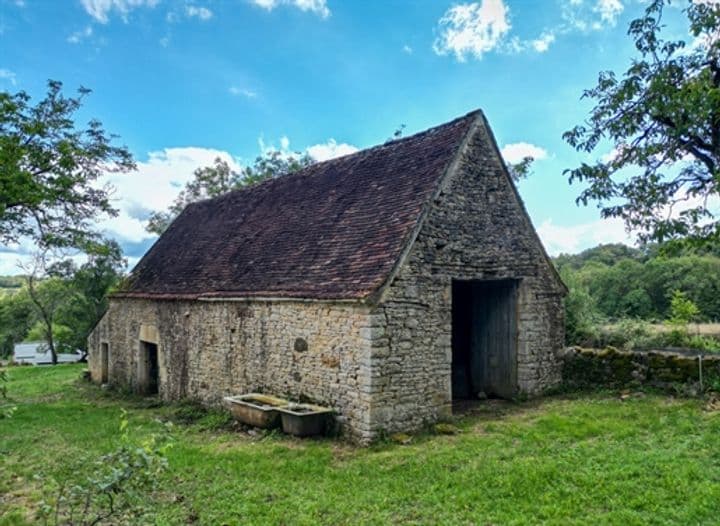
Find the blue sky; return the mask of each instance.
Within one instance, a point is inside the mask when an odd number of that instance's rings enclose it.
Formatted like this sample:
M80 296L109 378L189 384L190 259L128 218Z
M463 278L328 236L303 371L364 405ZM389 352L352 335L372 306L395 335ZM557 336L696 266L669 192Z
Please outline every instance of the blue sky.
M620 222L600 220L596 207L580 208L573 202L580 188L569 186L562 170L592 158L575 153L561 138L562 133L583 119L591 105L579 99L583 89L592 87L601 69L625 70L634 51L625 33L628 22L643 12L642 0L482 0L478 2L365 0L0 0L0 89L42 96L47 78L61 80L69 90L82 85L93 90L81 114L83 121L95 116L132 151L139 165L136 173L111 179L120 216L101 225L123 244L132 264L154 240L141 227L150 210L165 208L196 167L207 165L218 155L239 167L268 146L310 151L319 160L383 142L403 123L408 135L482 107L507 158L511 160L528 153L537 157L532 177L520 184L520 192L549 252L577 251L599 243L628 240ZM22 247L0 247L0 274L12 272ZM668 11L671 30L684 37L679 10Z

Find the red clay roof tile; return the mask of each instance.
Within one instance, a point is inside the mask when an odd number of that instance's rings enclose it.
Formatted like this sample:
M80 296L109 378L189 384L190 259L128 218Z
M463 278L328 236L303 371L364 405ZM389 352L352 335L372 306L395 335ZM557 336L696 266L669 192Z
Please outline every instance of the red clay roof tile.
M332 160L313 165L298 172L188 206L157 241L132 272L128 289L119 296L168 298L223 297L277 297L323 299L362 299L378 289L388 277L421 214L424 206L451 162L479 112L474 113L412 136Z

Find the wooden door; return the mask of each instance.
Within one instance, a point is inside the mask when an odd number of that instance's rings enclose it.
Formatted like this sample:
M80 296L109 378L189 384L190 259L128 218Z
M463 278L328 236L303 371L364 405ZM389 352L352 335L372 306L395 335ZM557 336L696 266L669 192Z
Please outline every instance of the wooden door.
M452 395L454 399L475 399L480 394L508 398L515 397L517 390L517 323L516 319L518 280L494 280L490 281L454 281L452 287Z
M472 316L470 366L472 382L475 393L482 392L489 396L512 398L517 392L517 324L516 318L517 304L517 280L499 280L473 283Z

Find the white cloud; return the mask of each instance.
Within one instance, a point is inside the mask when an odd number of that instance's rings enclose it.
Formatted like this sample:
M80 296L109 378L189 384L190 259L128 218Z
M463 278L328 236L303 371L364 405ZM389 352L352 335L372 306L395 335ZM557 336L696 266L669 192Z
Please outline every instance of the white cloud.
M595 31L604 29L607 26L615 26L618 18L624 9L623 0L563 0L562 7L562 17L565 22L564 26L559 29L563 32L567 32L571 30L588 31Z
M352 145L345 143L338 144L334 139L330 139L328 142L314 145L307 148L307 153L314 159L319 162L339 157L357 152L359 149Z
M540 53L546 52L551 44L555 41L555 35L553 31L548 31L542 33L538 38L530 41L530 44L534 50Z
M235 158L226 151L196 147L179 147L177 148L166 148L161 151L151 152L146 161L137 163L137 170L129 174L111 174L105 177L103 182L111 183L115 188L113 196L114 204L119 210L119 216L101 221L100 226L121 241L138 242L154 236L147 233L144 228L146 221L142 214L138 214L137 210L158 211L167 209L186 182L192 180L195 169L213 164L214 159L218 157L227 162L233 170L240 170L241 166Z
M331 138L327 142L315 144L306 148L305 152L316 161L320 162L350 154L357 152L360 149L353 145L345 143L337 143L335 139ZM283 156L290 156L295 153L290 147L290 139L286 136L282 136L279 141L280 145L279 150ZM266 143L262 136L258 138L258 144L259 148L262 153L268 153L277 150L273 143Z
M127 21L127 17L130 11L139 7L154 7L158 4L160 0L81 0L81 3L87 13L99 22L103 24L108 23L110 14L114 11L124 20Z
M331 13L327 5L327 0L249 0L254 4L269 11L271 11L281 5L286 5L293 6L303 11L307 11L315 13L323 18L327 18Z
M593 10L601 15L601 20L610 24L611 25L615 25L618 15L624 10L624 6L620 0L598 0Z
M454 54L458 61L464 62L468 55L480 60L484 54L497 48L511 28L508 9L502 0L483 0L480 2L455 5L446 11L438 23L439 34L432 47L436 53L441 55Z
M535 160L542 160L547 158L548 154L546 150L538 146L524 142L508 144L501 149L501 154L505 161L509 163L514 164L521 162L526 157L531 157Z
M229 93L234 96L241 96L245 97L249 99L253 99L257 97L257 93L254 91L246 88L242 88L235 86L231 86L228 90Z
M83 40L92 36L93 30L92 26L88 25L84 29L74 32L67 38L67 42L75 44L79 43Z
M623 243L629 245L634 245L636 240L634 236L626 232L624 222L619 218L610 218L567 226L554 224L551 218L544 220L537 229L539 235L548 253L553 256L563 253L575 253L602 243Z
M409 55L411 55L413 52L413 48L410 46L406 44L405 44L402 49L403 52Z
M209 20L213 16L213 12L209 9L205 7L200 7L191 5L187 5L185 9L186 15L191 18L195 17L203 21Z
M16 74L10 70L2 68L0 68L0 81L6 81L10 83L11 85L15 86L17 82L16 78Z

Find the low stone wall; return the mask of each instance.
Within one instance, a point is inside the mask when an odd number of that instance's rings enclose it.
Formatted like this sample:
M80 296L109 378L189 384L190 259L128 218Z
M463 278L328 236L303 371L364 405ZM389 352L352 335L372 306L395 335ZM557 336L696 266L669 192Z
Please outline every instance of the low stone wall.
M562 354L562 371L563 381L566 386L576 388L596 386L604 386L617 388L646 386L664 389L675 389L680 386L699 387L702 370L703 389L720 387L720 355L703 354L699 351L672 351L664 350L642 351L623 351L610 347L603 349L588 349L577 347L572 347L564 350Z

